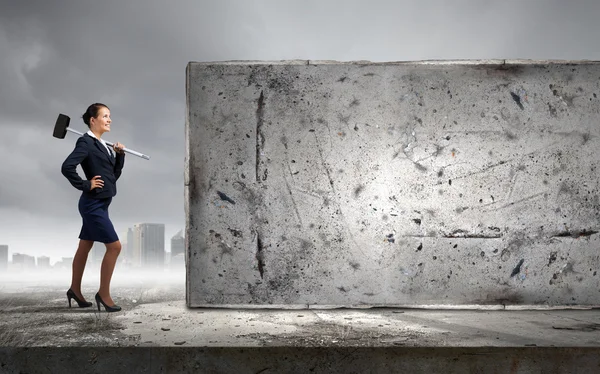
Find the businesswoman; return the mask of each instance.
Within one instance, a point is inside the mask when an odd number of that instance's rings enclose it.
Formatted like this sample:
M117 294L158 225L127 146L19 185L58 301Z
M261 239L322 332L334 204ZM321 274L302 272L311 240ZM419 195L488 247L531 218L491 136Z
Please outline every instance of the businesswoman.
M83 222L79 237L80 241L72 265L72 282L67 294L69 304L71 308L71 299L75 300L80 307L89 307L93 304L86 301L81 292L81 283L88 255L95 241L106 244L106 252L101 265L100 287L95 296L96 303L99 311L101 303L107 312L121 311L121 307L115 304L110 295L110 283L117 259L121 249L121 244L108 214L108 208L112 199L117 194L116 183L120 176L124 165L125 155L123 150L124 146L118 142L114 144L112 150L101 138L103 134L110 131L111 120L109 107L100 103L96 103L89 106L82 117L85 124L89 127L89 131L78 138L74 149L62 165L61 172L67 178L71 185L82 192L79 200L78 207ZM77 164L81 165L87 180L82 179L76 171Z

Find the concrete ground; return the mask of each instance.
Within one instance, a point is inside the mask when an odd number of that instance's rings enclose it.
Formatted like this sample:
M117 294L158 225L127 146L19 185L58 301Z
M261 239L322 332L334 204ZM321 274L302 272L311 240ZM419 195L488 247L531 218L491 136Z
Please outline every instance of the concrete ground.
M190 309L185 306L184 274L134 274L116 271L111 295L124 310L116 313L98 312L95 305L91 308L69 308L65 293L70 281L70 272L52 276L45 274L20 275L20 280L0 275L0 373L104 373L108 371L144 373L320 373L594 373L600 372L600 310L553 310L537 311L503 310L429 310L378 308L374 309L292 310ZM84 278L83 295L92 302L98 283L95 272L89 272Z
M600 347L600 309L576 310L431 310L380 308L368 309L293 310L190 309L185 306L184 273L164 277L140 276L130 281L116 278L112 292L114 300L124 308L120 313L97 312L95 301L92 308L69 308L65 294L69 279L62 285L43 277L26 281L4 281L0 291L0 347L120 347L124 346L147 347L415 347ZM86 282L83 291L88 300L92 302L97 286L92 282Z

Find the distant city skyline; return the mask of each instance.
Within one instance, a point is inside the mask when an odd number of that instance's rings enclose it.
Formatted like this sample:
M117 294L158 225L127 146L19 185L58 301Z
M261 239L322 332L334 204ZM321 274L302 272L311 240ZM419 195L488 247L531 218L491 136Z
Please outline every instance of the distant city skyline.
M139 268L168 268L174 256L181 255L174 260L183 264L184 248L184 229L180 229L169 238L165 231L166 225L162 223L152 223L144 222L135 224L129 228L119 237L123 247L117 262L128 267ZM72 256L57 255L51 256L51 254L39 249L33 254L29 251L17 251L11 249L11 245L0 242L0 271L21 265L26 268L36 268L40 269L65 266L64 262L71 262L76 250L73 250ZM94 242L87 261L88 266L100 266L105 252L105 244L100 242Z

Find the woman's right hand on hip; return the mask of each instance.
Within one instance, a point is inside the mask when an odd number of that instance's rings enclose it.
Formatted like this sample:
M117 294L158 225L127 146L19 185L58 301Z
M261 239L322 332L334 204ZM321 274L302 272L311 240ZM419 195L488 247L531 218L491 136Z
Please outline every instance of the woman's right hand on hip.
M90 190L92 190L95 188L102 188L104 183L100 178L102 177L98 175L99 176L96 176L91 179L91 183Z

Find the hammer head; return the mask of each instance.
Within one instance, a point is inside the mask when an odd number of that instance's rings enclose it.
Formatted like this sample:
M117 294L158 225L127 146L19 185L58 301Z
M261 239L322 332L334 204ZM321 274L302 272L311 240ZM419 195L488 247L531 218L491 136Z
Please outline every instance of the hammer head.
M56 121L53 133L54 138L64 139L65 138L70 121L70 117L66 115L60 113Z

